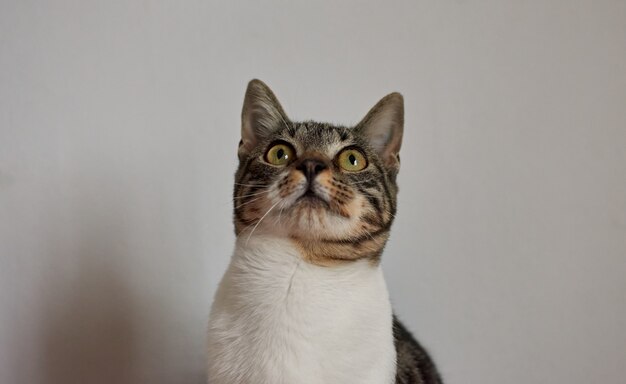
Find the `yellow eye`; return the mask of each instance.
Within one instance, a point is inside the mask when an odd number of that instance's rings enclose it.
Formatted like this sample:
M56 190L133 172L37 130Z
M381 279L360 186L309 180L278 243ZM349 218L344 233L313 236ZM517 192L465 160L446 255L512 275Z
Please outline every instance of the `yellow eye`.
M268 150L265 156L267 162L273 165L282 166L280 165L285 165L294 159L295 156L294 151L289 145L285 144L275 144Z
M347 171L355 172L363 170L367 165L367 161L364 155L359 151L355 149L346 149L339 154L338 159L338 163L340 167Z

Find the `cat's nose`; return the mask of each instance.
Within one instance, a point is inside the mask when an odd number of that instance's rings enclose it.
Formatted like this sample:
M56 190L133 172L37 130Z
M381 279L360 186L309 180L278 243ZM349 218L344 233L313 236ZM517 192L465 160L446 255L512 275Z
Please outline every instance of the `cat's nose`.
M327 164L321 160L313 159L306 159L296 166L296 169L301 171L306 177L310 182L317 175L324 170L328 168Z

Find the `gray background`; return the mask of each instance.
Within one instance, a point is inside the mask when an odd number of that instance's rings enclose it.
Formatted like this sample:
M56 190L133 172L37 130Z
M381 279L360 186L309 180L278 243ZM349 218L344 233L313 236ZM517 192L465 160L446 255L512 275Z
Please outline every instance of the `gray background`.
M233 246L230 197L239 131L239 113L247 80L261 77L274 89L291 116L354 124L384 94L398 90L406 96L406 122L399 213L383 262L395 309L433 353L448 383L624 383L626 369L626 3L622 1L497 1L311 2L103 1L0 1L0 383L202 383L204 379L204 336L209 305Z

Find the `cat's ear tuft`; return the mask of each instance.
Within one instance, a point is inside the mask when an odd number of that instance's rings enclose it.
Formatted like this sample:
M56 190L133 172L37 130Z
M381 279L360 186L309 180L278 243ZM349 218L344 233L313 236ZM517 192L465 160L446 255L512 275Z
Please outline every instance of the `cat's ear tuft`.
M288 118L273 92L266 84L256 78L249 82L245 95L242 114L241 141L239 147L239 153L244 154L250 152L258 143L277 129L287 124Z
M399 167L399 153L402 141L404 120L404 105L403 96L399 93L395 92L388 95L381 99L367 114L357 125L355 129L367 138L370 144L377 152L387 167L397 170Z

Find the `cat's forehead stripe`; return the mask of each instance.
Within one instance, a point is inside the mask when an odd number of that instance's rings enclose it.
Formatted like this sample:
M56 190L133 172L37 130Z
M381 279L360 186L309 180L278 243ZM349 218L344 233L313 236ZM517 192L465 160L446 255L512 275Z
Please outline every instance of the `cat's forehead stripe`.
M303 151L313 149L321 150L326 153L331 157L335 155L337 151L346 146L355 144L354 138L349 129L345 127L332 125L328 123L321 123L309 121L310 122L297 122L291 124L280 132L279 136L287 139L291 139L295 140L295 146Z

